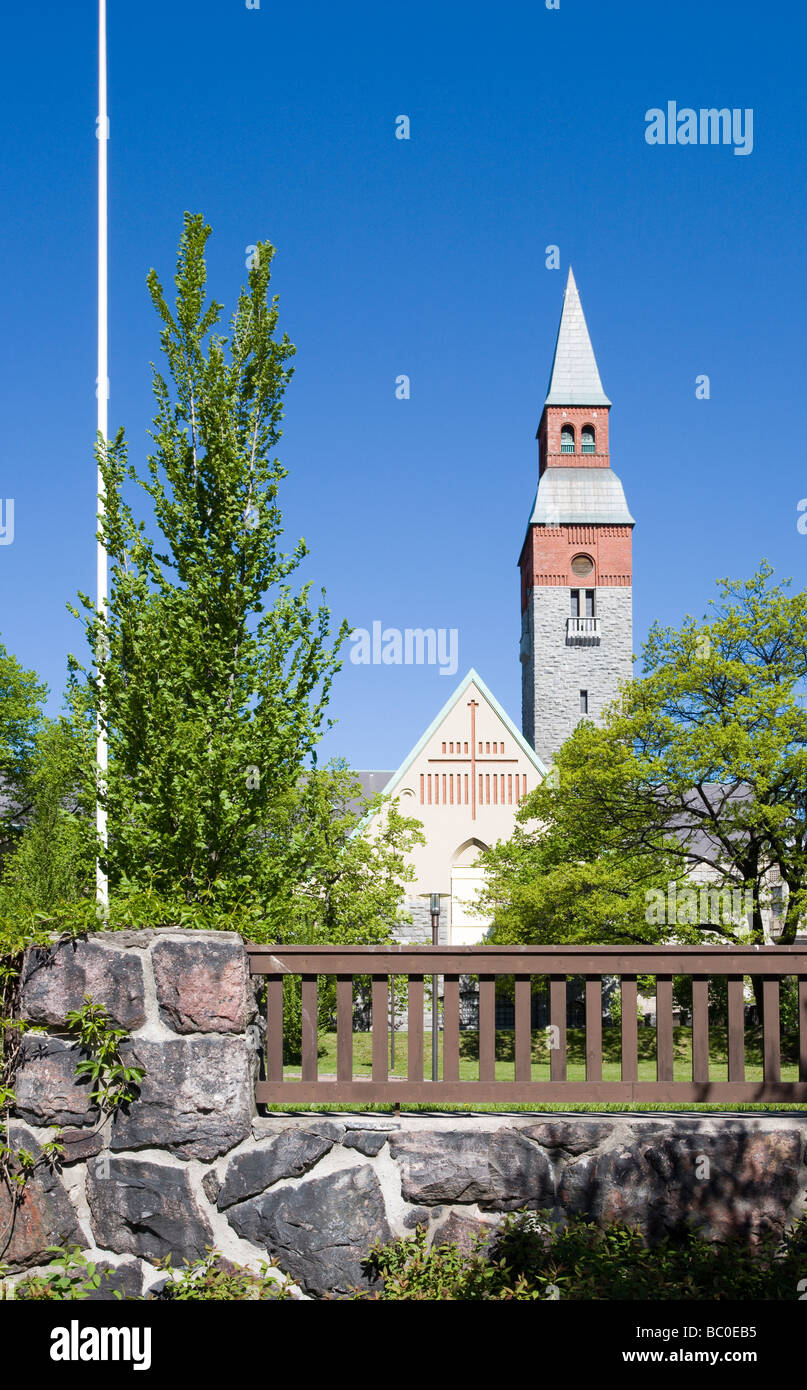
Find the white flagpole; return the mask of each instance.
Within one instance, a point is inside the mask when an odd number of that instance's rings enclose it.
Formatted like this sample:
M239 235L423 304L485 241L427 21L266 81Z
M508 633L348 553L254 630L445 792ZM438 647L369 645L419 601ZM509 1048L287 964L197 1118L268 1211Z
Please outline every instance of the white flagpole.
M99 0L98 94L99 108L97 128L98 150L98 309L97 332L98 368L97 385L97 430L106 444L108 437L108 273L107 250L107 161L108 139L106 26L106 0ZM108 602L108 563L104 542L99 540L97 546L97 611L102 620L106 621ZM99 786L105 782L108 762L107 736L103 725L99 706L96 729L96 757ZM99 860L96 865L96 895L98 904L105 910L108 906L108 878ZM96 827L101 844L105 850L107 843L107 813L99 794L96 800ZM100 517L104 514L105 494L103 478L99 467L97 478L97 509ZM100 670L100 652L98 656L99 679L103 679Z

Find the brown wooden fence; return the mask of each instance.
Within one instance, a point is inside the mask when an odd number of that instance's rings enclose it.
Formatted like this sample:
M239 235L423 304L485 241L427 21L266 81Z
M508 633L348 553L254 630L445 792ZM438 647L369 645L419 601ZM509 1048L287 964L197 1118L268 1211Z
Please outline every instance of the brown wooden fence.
M428 1102L433 1103L625 1101L648 1102L807 1102L807 949L801 946L723 947L510 946L419 947L397 946L325 947L249 945L251 974L267 978L267 1078L258 1083L256 1099L262 1103ZM603 1080L602 980L619 976L622 991L621 1080ZM674 1080L673 978L676 974L692 977L692 1077ZM711 977L728 977L727 1080L710 1080L708 985ZM637 977L641 975L656 976L656 1080L640 1081L637 1012ZM283 980L289 974L302 978L302 1065L298 1077L283 1076ZM567 1081L567 976L585 980L585 1081ZM532 1080L531 979L537 976L549 978L550 1080ZM460 1080L460 978L478 977L478 1080ZM514 976L514 1038L512 1079L496 1079L495 979ZM318 978L336 976L337 1075L319 1075L317 1024ZM424 1078L424 1032L425 982L433 974L442 977L442 1076L436 1081ZM798 1080L781 1080L780 981L787 976L798 979ZM408 979L407 1076L391 1076L389 1065L389 994L391 977ZM372 1076L354 1076L353 1041L354 979L359 976L371 978ZM762 980L762 1078L746 1081L744 979L748 975Z

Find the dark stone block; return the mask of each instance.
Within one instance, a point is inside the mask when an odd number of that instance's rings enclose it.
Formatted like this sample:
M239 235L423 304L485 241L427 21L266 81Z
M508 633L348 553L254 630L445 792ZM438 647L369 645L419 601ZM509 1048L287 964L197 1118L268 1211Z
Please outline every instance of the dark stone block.
M49 1262L47 1247L66 1240L74 1244L84 1243L74 1208L58 1175L43 1163L27 1181L16 1211L10 1240L2 1255L2 1261L13 1273ZM27 1128L13 1120L9 1125L9 1146L14 1152L24 1148L40 1160L42 1153L41 1146ZM12 1199L6 1184L0 1182L0 1231L5 1239L12 1215Z
M363 1283L362 1262L374 1240L388 1241L391 1235L387 1221L383 1195L376 1175L369 1165L340 1171L302 1184L296 1188L274 1189L228 1210L228 1220L238 1235L265 1248L279 1268L293 1277L309 1293L320 1296L328 1292L342 1294Z
M508 1127L503 1127L490 1136L489 1147L490 1181L494 1196L481 1198L481 1205L505 1212L522 1207L533 1209L552 1207L555 1199L555 1187L552 1166L545 1152L521 1131Z
M467 1133L445 1129L401 1131L390 1135L390 1151L401 1171L403 1197L409 1202L433 1205L439 1203L495 1202L496 1194L491 1185L489 1162L491 1135L483 1131Z
M219 1211L260 1193L282 1178L295 1178L310 1170L333 1146L333 1139L322 1137L304 1129L290 1129L257 1148L237 1155L230 1160L217 1201Z
M389 1138L389 1132L373 1130L350 1130L345 1136L342 1142L344 1147L355 1149L364 1155L370 1157L376 1156Z
M243 1038L197 1038L158 1042L137 1039L124 1049L128 1060L146 1069L138 1098L125 1113L119 1113L114 1119L111 1146L116 1151L149 1147L164 1148L184 1157L210 1161L250 1136L253 1101L253 1080L246 1043Z
M91 1126L97 1122L100 1111L89 1101L90 1081L76 1081L75 1068L84 1056L76 1044L70 1044L59 1038L28 1034L23 1037L19 1067L14 1078L15 1109L20 1118L41 1127L50 1125Z
M96 1267L101 1276L101 1282L99 1288L90 1293L87 1301L119 1301L114 1297L117 1289L125 1301L139 1298L143 1291L143 1278L141 1268L138 1261L122 1261L119 1265L113 1265L107 1261L96 1261Z
M200 934L197 938L180 940L160 939L154 947L152 956L160 1017L165 1024L180 1034L197 1032L244 1033L254 1010L254 1000L249 984L246 953L238 937L223 934L211 937Z
M595 1148L613 1133L614 1127L613 1123L594 1120L569 1121L571 1120L551 1121L520 1127L520 1132L551 1152L559 1152L569 1155L578 1156Z
M52 947L32 947L26 952L21 979L21 1010L23 1017L36 1024L55 1026L64 1025L67 1012L82 1008L86 995L91 996L94 1004L103 1005L116 1025L131 1031L145 1023L145 1003L143 965L140 956L127 951L105 948L90 940L73 939L59 943Z
M477 1237L483 1237L487 1245L493 1240L498 1232L498 1223L480 1220L462 1212L452 1212L442 1226L435 1231L433 1237L432 1245L456 1244L465 1255L476 1249L475 1242Z
M64 1149L60 1161L62 1166L68 1166L74 1163L92 1158L100 1154L104 1146L102 1134L96 1130L88 1131L77 1129L67 1129L62 1131L59 1137Z
M89 1165L87 1173L87 1198L90 1209L93 1235L98 1246L153 1261L171 1253L176 1263L204 1255L206 1246L213 1244L212 1230L193 1197L187 1172L182 1169L149 1161L112 1157L106 1169L107 1177L98 1171L99 1165Z
M580 1160L565 1169L559 1187L559 1203L571 1214L583 1214L603 1225L616 1220L641 1228L651 1240L688 1227L700 1228L710 1238L738 1237L753 1243L764 1231L783 1232L800 1185L803 1140L798 1129L761 1130L728 1126L710 1133L687 1130L656 1134Z

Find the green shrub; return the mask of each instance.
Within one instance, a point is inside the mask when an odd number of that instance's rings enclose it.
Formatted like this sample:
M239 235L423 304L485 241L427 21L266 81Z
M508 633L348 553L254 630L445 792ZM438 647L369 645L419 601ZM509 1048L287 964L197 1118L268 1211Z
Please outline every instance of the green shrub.
M478 1236L470 1253L462 1253L456 1243L428 1246L425 1229L419 1228L413 1236L373 1246L364 1265L366 1275L381 1286L376 1290L354 1290L352 1298L384 1301L419 1300L471 1301L560 1299L572 1301L613 1300L798 1300L798 1288L807 1268L807 1218L803 1218L784 1239L765 1235L753 1249L736 1239L721 1243L710 1242L694 1230L672 1235L650 1247L639 1231L618 1223L603 1229L576 1217L562 1228L549 1224L538 1213L520 1212L507 1217L501 1231L492 1239Z

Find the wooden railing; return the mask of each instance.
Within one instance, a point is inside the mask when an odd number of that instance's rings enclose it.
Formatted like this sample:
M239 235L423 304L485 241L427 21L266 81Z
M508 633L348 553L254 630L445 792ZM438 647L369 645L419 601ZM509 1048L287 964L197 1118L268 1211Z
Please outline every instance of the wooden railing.
M322 947L249 945L251 974L267 978L267 1077L256 1085L259 1103L429 1102L438 1103L617 1101L656 1102L807 1102L807 949L801 946L721 947L511 946L418 947L400 946ZM640 1081L637 1011L637 976L656 976L656 1079ZM674 1080L673 976L692 977L692 1038L691 1077ZM708 990L710 976L728 978L727 1081L710 1079L710 1030ZM283 1075L283 981L288 974L302 977L302 1060L296 1077ZM460 1081L460 978L478 977L478 1079ZM495 979L514 977L514 1037L512 1079L496 1079ZM585 1081L567 1081L567 977L583 978L585 1014ZM613 976L621 981L621 1079L603 1080L603 980ZM536 975L549 979L549 1080L532 1079L531 984ZM784 977L798 978L798 1080L782 1080L779 993ZM424 1078L425 984L431 976L442 977L442 1069L437 1081ZM336 1075L320 1075L318 1052L318 978L336 976ZM746 1081L744 979L748 975L762 980L762 1078ZM407 1077L389 1074L390 981L408 979ZM372 1073L366 1078L354 1076L354 979L369 976L371 996Z

